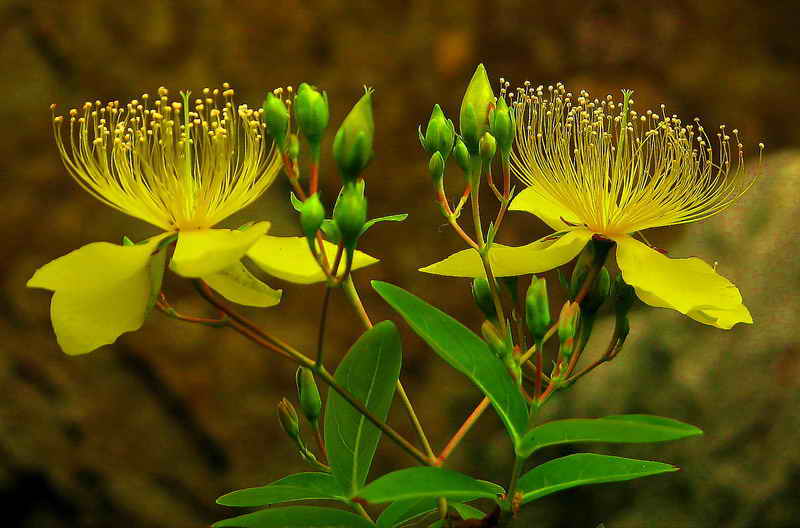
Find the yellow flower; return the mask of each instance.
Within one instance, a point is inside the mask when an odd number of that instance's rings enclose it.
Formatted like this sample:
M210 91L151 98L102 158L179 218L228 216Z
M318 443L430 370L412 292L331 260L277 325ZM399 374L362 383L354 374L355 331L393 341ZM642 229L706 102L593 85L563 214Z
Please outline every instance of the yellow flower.
M634 287L639 298L649 305L674 309L702 323L728 329L739 322L753 323L738 289L699 258L673 259L633 237L645 229L700 221L723 211L748 190L757 177L748 177L743 167L742 147L736 130L731 131L735 144L723 125L713 141L696 118L693 124L685 124L676 116L667 114L663 104L660 113L649 111L642 115L631 109L630 92L625 92L622 104L608 96L605 100L593 99L584 90L576 98L560 84L554 87L520 88L513 98L517 121L516 149L512 156L512 170L528 186L515 198L509 209L533 213L557 232L520 248L494 244L488 254L496 276L509 276L543 272L571 261L594 235L615 241L617 262L625 281ZM483 268L476 251L467 249L421 270L429 273L466 277L483 276ZM712 143L717 143L717 152L712 151Z
M263 307L278 304L282 294L254 277L240 260L247 254L275 277L288 270L297 282L315 282L325 279L307 248L305 237L266 237L270 222L261 222L239 230L211 229L216 224L255 201L269 186L281 169L280 157L266 136L261 112L233 102L234 91L225 83L222 90L203 89L202 97L190 102L189 93L182 93L182 101L169 101L167 88L160 88L155 99L146 94L122 107L117 100L104 105L98 101L70 111L68 135L63 134L65 117L53 117L54 133L61 157L72 178L104 204L156 226L165 232L138 244L119 245L103 242L88 244L39 268L26 285L54 291L50 317L60 346L67 354L82 354L115 341L120 334L139 329L159 294L169 245L176 244L169 268L183 277L201 278L227 299L240 304ZM376 260L361 253L354 264L356 269Z

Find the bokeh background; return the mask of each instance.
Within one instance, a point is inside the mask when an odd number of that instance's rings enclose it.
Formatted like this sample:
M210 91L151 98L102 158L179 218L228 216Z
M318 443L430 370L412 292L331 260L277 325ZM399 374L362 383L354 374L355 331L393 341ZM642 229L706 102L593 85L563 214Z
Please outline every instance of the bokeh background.
M101 206L67 177L54 148L48 106L55 101L63 110L87 100L129 99L164 85L176 90L233 83L239 101L258 106L267 89L308 81L328 90L334 124L340 120L367 84L375 88L376 156L367 174L371 215L410 212L405 224L385 224L363 240L363 248L383 261L355 276L373 319L397 318L369 288L369 278L396 282L432 301L477 329L481 321L463 280L427 277L414 270L462 247L445 226L433 202L416 131L437 101L454 117L466 82L479 61L486 64L491 77L545 84L561 80L601 96L631 87L640 109L664 103L686 119L701 115L709 129L723 122L742 131L752 160L762 139L767 145L761 181L734 209L701 224L652 232L651 239L677 256L697 255L713 262L740 287L757 323L725 332L701 325L670 311L637 307L631 339L622 355L552 403L549 417L590 416L627 412L655 413L695 423L707 436L668 445L593 447L593 451L675 462L683 472L640 481L579 489L547 497L531 507L526 526L627 528L796 527L800 521L800 381L796 212L798 207L800 55L795 2L727 0L656 2L590 1L528 2L516 1L306 2L141 1L122 5L98 0L40 1L6 0L0 4L0 123L0 412L0 498L7 527L202 527L233 512L214 505L214 497L232 489L262 484L305 468L277 426L275 405L283 394L293 399L293 366L250 345L232 332L188 325L154 314L140 331L90 355L69 359L58 349L48 322L49 295L23 287L37 266L89 242L152 235L151 227ZM479 398L479 393L404 328L404 378L434 445L440 448ZM279 308L247 312L271 331L305 350L313 346L322 286L284 286L286 299ZM511 451L498 420L487 414L451 459L450 467L503 482L511 464ZM262 200L232 221L269 218L277 234L297 234L285 181L278 181ZM330 356L341 356L361 330L341 296L335 296L329 338ZM513 212L501 239L520 244L547 232L535 218ZM188 313L206 310L188 287L174 278L166 286L171 301ZM383 441L373 471L387 471L412 462L401 452ZM329 159L323 163L323 190L334 197L339 184ZM409 437L412 431L396 407L391 422ZM568 453L566 448L543 452L544 458ZM601 327L595 350L605 346Z

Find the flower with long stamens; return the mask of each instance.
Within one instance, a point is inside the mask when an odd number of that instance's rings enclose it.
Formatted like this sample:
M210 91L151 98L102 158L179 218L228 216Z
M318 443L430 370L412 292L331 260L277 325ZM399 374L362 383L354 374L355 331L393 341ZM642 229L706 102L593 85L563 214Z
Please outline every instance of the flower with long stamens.
M514 200L509 209L533 213L557 232L520 248L493 244L488 255L496 276L509 276L543 272L565 264L577 256L592 237L602 237L615 242L617 263L625 281L634 287L639 298L649 305L674 309L702 323L728 329L737 323L753 323L738 288L699 258L673 259L633 237L646 229L700 221L722 212L744 194L758 177L744 170L742 147L737 130L727 131L723 124L713 141L697 119L687 124L661 106L661 112L636 113L630 91L624 91L621 104L608 95L605 99L593 99L583 90L576 98L561 85L534 88L527 84L511 96L518 126L511 163L516 176L528 186ZM478 253L467 249L421 270L429 273L467 277L481 276L484 272Z
M279 303L282 291L272 289L252 275L240 260L257 247L255 259L269 273L284 278L280 273L290 269L296 282L312 282L325 279L315 262L296 248L307 249L304 237L266 237L270 222L260 222L238 229L217 229L212 227L256 200L269 187L282 167L280 157L266 133L261 110L234 104L234 91L226 82L221 90L204 89L201 97L191 101L189 92L181 93L181 101L170 101L167 88L160 88L155 98L145 94L127 104L90 102L64 116L52 117L56 142L64 165L77 183L104 204L149 223L164 231L138 244L129 243L121 245L104 242L88 244L38 269L27 286L52 290L51 319L60 347L68 354L85 353L115 341L120 334L138 329L158 298L169 249L174 244L169 267L180 276L202 279L227 299L240 304L265 307Z

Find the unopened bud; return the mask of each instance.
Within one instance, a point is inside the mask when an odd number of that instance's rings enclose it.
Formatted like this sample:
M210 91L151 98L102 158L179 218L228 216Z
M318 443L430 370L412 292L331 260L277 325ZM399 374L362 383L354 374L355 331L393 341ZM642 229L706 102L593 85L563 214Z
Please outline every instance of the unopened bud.
M461 135L470 153L476 155L478 154L480 137L488 130L488 120L489 106L494 102L494 96L484 65L480 64L476 70L468 86L461 105L459 118Z
M475 278L472 283L471 290L475 303L487 319L492 320L496 320L497 314L490 286L488 280L485 278Z
M373 157L373 149L374 127L372 108L371 89L367 89L366 93L362 96L344 120L335 137L333 147L334 159L345 182L351 182L355 180Z
M442 184L445 167L444 160L442 155L439 151L432 153L428 166L429 174L437 190Z
M594 238L589 241L581 252L577 260L570 282L570 299L575 299L578 295L583 287L585 282L589 277L590 273L593 268L603 266L609 251L613 244L610 240L604 239Z
M289 119L289 113L287 108L281 98L269 92L263 105L263 119L268 132L274 139L279 149L283 152L286 147L286 136L288 131Z
M622 317L626 317L636 299L636 296L634 288L626 283L620 273L615 278L613 287L614 307L615 312L618 318Z
M359 236L366 221L367 213L367 201L363 194L362 190L354 183L347 183L344 187L340 196L336 203L334 210L334 219L341 235L341 239L346 248L354 249Z
M455 129L452 121L446 118L439 105L436 104L427 125L425 135L422 134L421 127L418 129L421 143L428 153L432 154L436 152L440 152L444 159L447 159L453 149L455 137Z
M329 110L327 96L324 92L321 93L313 87L303 82L299 87L294 102L295 117L298 129L307 139L312 151L318 159L319 151L319 146L321 139L329 121Z
M558 335L560 340L563 341L570 337L574 337L577 330L580 314L580 309L578 304L567 300L562 307L559 317Z
M471 170L470 154L466 146L462 140L459 137L456 141L453 152L454 157L457 163L462 170L465 174L469 174Z
M500 149L501 156L504 160L508 159L512 147L515 134L515 123L514 118L503 96L497 99L496 108L490 112L489 121L490 119L490 131L497 141L498 148Z
M322 403L320 395L313 373L310 369L300 366L296 372L296 383L301 411L311 424L316 424L321 413Z
M286 398L283 398L278 404L278 415L281 426L288 436L298 443L300 438L299 427L299 419L294 407Z
M325 218L325 209L323 204L319 197L319 193L315 193L310 196L302 203L300 211L300 220L302 231L311 244L312 243Z
M607 269L603 267L598 274L589 292L580 304L582 312L589 313L596 313L609 296L611 285L610 275Z
M496 153L497 143L493 135L486 131L481 138L479 146L480 157L485 164L490 164Z
M525 313L526 323L529 331L533 337L537 342L541 340L547 332L552 321L550 311L546 279L533 275L531 283L527 291L525 301Z

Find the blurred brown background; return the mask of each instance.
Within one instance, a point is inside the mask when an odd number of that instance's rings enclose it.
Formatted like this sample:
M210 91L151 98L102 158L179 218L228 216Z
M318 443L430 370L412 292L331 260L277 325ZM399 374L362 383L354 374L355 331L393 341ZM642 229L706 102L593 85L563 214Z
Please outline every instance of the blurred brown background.
M313 2L140 1L123 5L95 0L59 2L6 0L0 4L1 119L0 164L0 267L0 498L7 527L201 527L232 513L214 505L214 498L231 489L262 484L305 468L277 427L274 407L282 394L294 398L292 366L253 347L231 332L180 324L155 312L140 332L123 336L117 344L80 358L67 358L58 349L48 321L48 294L23 287L37 266L89 242L152 235L149 226L109 210L78 189L60 164L51 134L48 105L55 101L63 109L94 99L128 99L165 85L175 90L233 83L239 101L258 106L268 88L308 81L328 91L335 125L367 84L375 87L376 157L367 173L371 215L410 212L405 225L385 224L363 240L363 248L384 261L356 275L372 319L397 318L369 288L368 279L390 280L414 291L476 328L481 322L464 281L427 277L414 270L461 248L434 206L416 129L437 101L454 118L467 80L479 61L485 63L492 77L546 84L560 80L600 95L631 87L640 109L662 103L686 119L701 115L709 129L723 122L742 131L750 153L762 138L768 146L763 179L734 209L703 224L651 234L656 244L679 256L698 254L739 285L757 323L726 332L699 325L673 312L642 307L635 313L631 341L621 356L551 405L550 416L591 416L627 412L655 413L695 423L707 436L669 445L593 447L594 451L675 462L684 470L669 476L564 492L539 501L530 509L529 526L606 528L795 527L800 523L799 382L796 223L800 156L793 150L800 137L800 112L793 98L800 92L800 45L796 2L727 0L656 2L591 1L521 2ZM437 449L442 447L480 395L403 327L406 348L403 378ZM285 301L279 308L249 313L267 328L305 350L313 346L321 287L285 286ZM486 415L449 466L504 483L512 457L497 418ZM232 221L269 218L277 235L298 232L287 202L288 187L280 180L260 202ZM361 327L340 296L335 296L329 349L342 355ZM515 212L504 230L503 241L520 244L547 232L536 219ZM189 313L202 313L206 308L174 277L166 287L172 302ZM382 443L373 473L406 466L412 461L387 442ZM339 188L329 160L324 162L323 188L330 198ZM412 430L395 407L391 422L409 437ZM570 453L567 448L543 453L547 457Z

